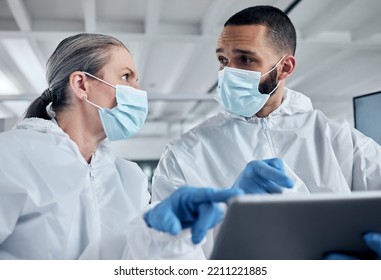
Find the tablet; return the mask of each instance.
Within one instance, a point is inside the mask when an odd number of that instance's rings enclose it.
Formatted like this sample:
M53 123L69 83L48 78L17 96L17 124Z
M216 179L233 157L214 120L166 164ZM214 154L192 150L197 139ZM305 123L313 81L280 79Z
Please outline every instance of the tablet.
M381 191L370 191L366 192L356 192L345 194L317 194L249 195L233 198L230 202L223 222L217 235L210 259L253 259L276 260L307 260L322 259L327 252L339 252L356 256L362 258L371 258L375 256L365 244L362 237L364 233L371 231L381 232Z

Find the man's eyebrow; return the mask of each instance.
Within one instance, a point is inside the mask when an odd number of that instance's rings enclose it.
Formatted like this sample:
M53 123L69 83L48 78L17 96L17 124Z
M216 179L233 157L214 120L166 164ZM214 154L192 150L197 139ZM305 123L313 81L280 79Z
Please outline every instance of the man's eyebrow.
M233 53L237 54L235 53L250 55L256 55L256 52L251 51L247 50L238 49L234 49L233 52Z
M233 53L238 54L242 54L251 55L255 56L256 54L257 53L252 51L239 49L235 49L234 48ZM216 51L216 53L223 53L224 51L224 49L222 48L217 48Z
M216 53L220 53L224 51L223 48L217 48L216 51Z

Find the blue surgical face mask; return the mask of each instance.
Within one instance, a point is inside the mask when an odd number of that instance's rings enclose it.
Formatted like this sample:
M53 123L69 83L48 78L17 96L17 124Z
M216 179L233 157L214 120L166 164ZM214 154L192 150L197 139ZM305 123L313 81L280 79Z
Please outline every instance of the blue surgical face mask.
M260 78L275 70L284 57L282 57L276 65L266 73L261 74L261 72L251 71L228 67L225 67L219 71L218 76L217 99L223 108L227 111L236 115L247 117L251 117L261 110L268 100L278 87L281 81L279 81L275 88L269 94L262 94L259 90Z
M123 85L113 85L91 74L84 72L85 74L106 84L116 89L116 98L117 106L111 109L107 108L103 108L84 98L85 101L99 109L99 114L103 128L108 139L111 141L126 139L136 134L144 124L148 111L147 92L133 88L134 87Z

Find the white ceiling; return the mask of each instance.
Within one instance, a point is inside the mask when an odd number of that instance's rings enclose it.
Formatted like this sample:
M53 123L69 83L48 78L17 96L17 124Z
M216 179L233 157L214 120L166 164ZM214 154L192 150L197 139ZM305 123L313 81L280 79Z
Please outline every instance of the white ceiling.
M112 35L123 41L131 51L139 73L141 87L149 92L150 111L146 125L139 135L127 143L115 143L122 155L133 159L158 157L165 143L176 137L218 110L217 104L213 98L217 77L218 65L215 53L215 45L224 22L235 12L252 5L274 5L285 11L296 3L288 14L298 31L297 66L293 76L288 79L286 85L311 97L314 106L333 118L346 119L353 124L352 97L381 90L381 0L375 0L280 0L276 1L232 0L13 0L0 0L0 130L8 129L24 111L31 100L38 96L46 87L44 74L46 61L60 41L70 35L82 32L94 32Z

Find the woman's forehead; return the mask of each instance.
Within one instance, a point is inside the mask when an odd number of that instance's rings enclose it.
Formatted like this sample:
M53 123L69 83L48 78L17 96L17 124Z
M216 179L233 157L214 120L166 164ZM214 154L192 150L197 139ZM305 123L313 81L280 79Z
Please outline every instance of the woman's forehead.
M111 71L116 72L121 72L126 69L127 69L131 71L136 72L136 70L134 62L132 57L129 51L124 47L114 47L109 50L109 58L105 65L104 64L103 70Z

